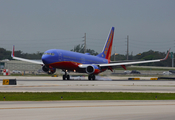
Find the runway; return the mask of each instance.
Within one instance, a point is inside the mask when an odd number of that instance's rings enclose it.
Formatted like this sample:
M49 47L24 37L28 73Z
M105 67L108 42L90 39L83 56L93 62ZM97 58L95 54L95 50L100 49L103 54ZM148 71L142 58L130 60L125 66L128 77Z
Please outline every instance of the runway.
M115 101L45 101L33 102L29 101L13 102L1 101L0 104L0 113L1 119L8 120L16 119L17 120L29 120L33 119L42 120L49 120L47 119L56 120L89 120L93 120L91 119L100 120L117 120L115 119L124 120L128 119L131 120L173 120L175 117L174 111L175 105L175 101L160 101L156 100L152 101L119 101L113 100Z
M137 101L133 100L129 101L123 100L105 100L75 101L67 101L64 100L60 101L0 101L0 113L1 119L9 120L13 119L20 120L29 120L33 119L42 120L49 120L47 119L56 120L93 120L91 119L100 120L105 120L107 119L114 120L118 119L123 120L129 119L130 120L165 120L172 120L175 116L174 112L175 104L175 100L161 101L161 100ZM105 80L98 81L78 80L64 81L60 79L62 78L42 77L1 77L0 84L0 92L146 92L169 93L175 93L175 81L166 80L162 81L152 81L148 80L138 81L129 81L125 79L115 79L104 81ZM2 79L17 79L17 85L2 85Z
M160 81L141 80L139 81L130 81L122 79L116 79L104 81L98 81L78 80L65 81L61 80L62 79L58 77L52 78L54 77L15 77L17 81L17 85L2 85L2 80L1 78L0 85L0 92L147 92L166 93L175 93L175 81L168 80ZM11 77L12 78L14 79L14 77Z

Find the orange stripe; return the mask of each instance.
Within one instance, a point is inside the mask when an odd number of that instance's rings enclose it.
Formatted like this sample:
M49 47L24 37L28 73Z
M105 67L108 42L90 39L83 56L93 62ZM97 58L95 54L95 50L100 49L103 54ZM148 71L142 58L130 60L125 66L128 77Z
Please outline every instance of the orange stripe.
M111 33L108 41L110 41L110 45L108 46L108 50L105 58L109 60L110 60L111 56L112 49L113 37L114 33L113 35L114 31L111 31Z

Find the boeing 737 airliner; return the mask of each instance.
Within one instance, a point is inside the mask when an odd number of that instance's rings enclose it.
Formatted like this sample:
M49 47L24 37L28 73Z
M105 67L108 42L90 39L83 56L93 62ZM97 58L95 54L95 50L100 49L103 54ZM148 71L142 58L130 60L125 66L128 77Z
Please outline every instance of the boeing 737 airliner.
M95 80L95 75L97 75L102 72L103 72L108 69L112 71L113 69L113 67L120 66L121 66L125 69L126 69L125 65L137 64L142 63L157 62L165 60L168 58L170 50L169 51L164 59L153 60L141 61L133 62L129 62L115 63L110 61L112 48L114 33L114 27L112 27L103 49L101 53L96 56L91 55L87 53L84 54L75 52L58 49L51 49L46 51L42 56L42 62L35 61L17 57L15 57L14 52L14 45L13 47L12 58L18 60L29 62L42 65L42 70L47 73L50 74L51 74L55 73L56 69L62 69L65 73L63 76L63 80L68 80L71 78L70 77L67 72L68 71L72 71L82 73L87 73L88 75L88 79L91 80Z

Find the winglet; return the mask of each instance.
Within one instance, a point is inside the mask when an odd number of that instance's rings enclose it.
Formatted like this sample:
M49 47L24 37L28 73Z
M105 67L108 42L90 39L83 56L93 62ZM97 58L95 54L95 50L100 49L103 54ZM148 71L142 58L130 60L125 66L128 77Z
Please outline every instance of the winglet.
M171 48L170 48L165 58L163 59L160 60L163 61L167 59L169 55Z
M13 48L11 56L14 57L15 46L13 44Z

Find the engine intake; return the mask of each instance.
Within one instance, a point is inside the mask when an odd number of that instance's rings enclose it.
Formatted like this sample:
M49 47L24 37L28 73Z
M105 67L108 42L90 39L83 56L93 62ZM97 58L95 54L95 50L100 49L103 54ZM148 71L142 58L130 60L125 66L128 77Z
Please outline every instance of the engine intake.
M86 72L89 74L99 74L101 71L99 67L95 65L89 65L88 67L87 65Z
M45 66L45 64L42 68L42 70L48 74L54 74L56 71L56 69L50 66Z

